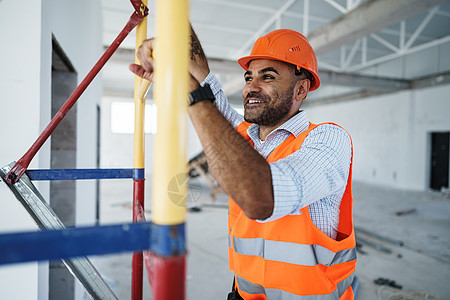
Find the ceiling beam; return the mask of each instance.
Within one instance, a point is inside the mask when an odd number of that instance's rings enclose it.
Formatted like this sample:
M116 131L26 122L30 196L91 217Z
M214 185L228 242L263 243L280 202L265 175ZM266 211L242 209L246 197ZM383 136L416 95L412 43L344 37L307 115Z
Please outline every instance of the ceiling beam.
M441 73L411 80L402 80L364 76L361 80L357 78L362 76L349 76L349 74L341 74L329 72L321 72L320 75L327 83L348 86L354 86L356 85L364 89L357 91L329 97L314 99L313 101L305 102L305 106L321 105L359 99L370 97L407 89L419 89L433 87L443 85L450 84L450 72ZM126 86L109 80L104 80L103 87L105 96L111 96L127 98L133 99L133 89L131 85ZM229 102L233 105L242 105L242 97L234 95L242 88L243 80L236 80L237 77L223 84L223 88L226 95L229 96ZM372 85L378 86L378 89L374 89ZM386 84L386 87L380 87L381 84ZM235 83L234 87L232 83Z
M362 88L367 90L390 91L400 90L405 89L411 88L411 82L408 80L404 80L392 78L378 77L368 76L357 74L340 73L327 71L320 71L319 73L320 79L322 84L338 85L343 86L348 86Z
M398 79L381 77L367 76L359 74L337 73L339 72L323 71L319 70L319 74L322 84L329 84L347 86L358 87L370 90L388 91L404 89L410 88L410 81ZM226 94L229 95L240 90L243 85L243 69L239 66L237 62L230 60L208 59L211 71L217 74L224 74L234 77L222 85L226 88Z
M374 90L364 89L354 92L346 93L329 97L317 98L312 101L308 101L304 102L303 107L309 107L313 106L320 105L330 104L338 102L343 102L353 100L359 100L365 98L371 97L378 96L390 93L395 92L395 90ZM401 88L397 89L400 90L410 89L414 90L433 87L450 84L450 72L443 72L445 73L435 74L407 81L410 87Z
M359 74L351 74L319 70L319 74L322 84L338 85L355 87L364 89L366 94L358 96L367 96L367 91L386 92L390 92L412 88L414 89L450 83L450 73L438 74L415 80L405 80L392 78L368 76ZM236 61L210 58L208 60L211 71L214 73L228 76L231 79L222 83L224 91L227 96L233 95L241 90L244 83L243 78L243 70ZM111 57L111 63L119 64L123 64L124 73L127 71L125 65L134 60L134 50L120 49ZM130 95L133 88L132 84L128 87L118 82L108 79L104 80L104 90L108 90L112 93L118 93L122 95ZM335 99L342 99L342 96ZM356 97L353 94L351 98Z
M352 100L360 100L365 98L383 95L389 92L371 91L362 90L362 91L351 92L333 96L330 97L318 98L305 101L302 104L302 108L306 108L316 106L336 103L338 102L340 103Z
M326 85L326 84L331 85L347 86L352 87L361 88L367 91L389 92L407 89L411 88L411 81L392 78L376 77L357 74L340 73L327 71L320 71L319 74L321 80L321 84ZM241 91L244 84L243 77L237 74L233 78L223 83L223 87L224 93L228 96Z
M445 72L443 73L435 74L428 76L416 79L411 82L411 88L414 89L418 89L437 86L439 85L443 85L450 84L450 72Z
M323 26L310 34L308 38L315 51L316 55L324 54L332 50L387 27L391 26L411 17L428 10L437 5L447 2L449 0L394 0L373 0L365 3L334 21Z

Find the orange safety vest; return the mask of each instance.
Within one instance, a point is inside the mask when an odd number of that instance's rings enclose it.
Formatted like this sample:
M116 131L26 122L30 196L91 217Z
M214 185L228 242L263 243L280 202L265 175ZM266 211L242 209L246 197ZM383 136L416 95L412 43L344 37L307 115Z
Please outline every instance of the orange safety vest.
M264 223L260 223L247 217L236 203L230 197L228 222L229 230L229 264L230 270L235 272L235 282L241 296L245 299L255 300L264 299L290 299L319 299L323 300L334 299L354 299L351 285L353 281L356 263L356 247L352 216L353 201L352 194L352 162L351 162L347 185L340 206L339 223L337 241L330 238L314 225L310 217L308 207L301 208L301 215L288 215L280 219ZM308 133L318 125L310 124L309 128L296 138L292 134L272 152L267 161L274 162L291 154L299 149ZM236 129L253 147L253 142L247 134L247 130L251 123L243 122Z

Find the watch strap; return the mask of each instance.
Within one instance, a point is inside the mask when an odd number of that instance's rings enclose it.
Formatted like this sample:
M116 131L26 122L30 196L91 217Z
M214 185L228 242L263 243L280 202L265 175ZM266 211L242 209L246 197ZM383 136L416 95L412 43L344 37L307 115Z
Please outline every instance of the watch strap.
M215 98L213 93L208 83L189 94L189 105L191 106L198 102L205 100L210 100L208 101L215 102Z

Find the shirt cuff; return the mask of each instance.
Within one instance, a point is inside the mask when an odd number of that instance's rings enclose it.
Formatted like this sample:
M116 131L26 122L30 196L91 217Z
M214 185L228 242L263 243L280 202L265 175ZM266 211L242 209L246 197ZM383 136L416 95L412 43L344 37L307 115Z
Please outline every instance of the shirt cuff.
M222 85L214 74L210 72L206 77L202 83L200 84L202 87L207 83L209 84L214 95L216 95L221 89L222 91Z

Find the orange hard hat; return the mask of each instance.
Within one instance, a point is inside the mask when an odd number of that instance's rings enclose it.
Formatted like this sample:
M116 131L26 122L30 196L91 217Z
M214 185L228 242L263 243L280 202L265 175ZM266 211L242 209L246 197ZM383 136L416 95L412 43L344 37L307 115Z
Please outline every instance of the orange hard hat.
M310 91L317 89L320 85L320 81L318 74L317 60L314 52L306 37L296 31L287 29L280 29L271 32L260 38L255 42L250 55L238 59L238 62L246 71L251 60L258 59L269 59L281 61L295 65L298 70L305 69L311 73L313 77L311 84Z

